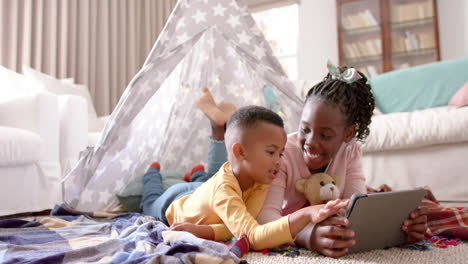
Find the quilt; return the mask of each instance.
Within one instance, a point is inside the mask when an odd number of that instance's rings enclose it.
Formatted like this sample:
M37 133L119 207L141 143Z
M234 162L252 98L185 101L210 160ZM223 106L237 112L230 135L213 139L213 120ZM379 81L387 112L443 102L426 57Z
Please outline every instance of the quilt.
M30 221L18 219L10 219L0 220L0 263L7 263L227 263L238 263L242 261L231 251L229 246L218 242L200 239L187 232L169 231L165 225L151 217L138 214L120 214L105 218L96 218L88 214L74 215L60 215L59 210L54 210L51 215Z

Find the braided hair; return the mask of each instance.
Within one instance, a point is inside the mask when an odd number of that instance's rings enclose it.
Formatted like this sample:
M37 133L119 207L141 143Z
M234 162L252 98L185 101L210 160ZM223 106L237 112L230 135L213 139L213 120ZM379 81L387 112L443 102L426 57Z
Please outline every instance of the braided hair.
M369 135L369 126L371 122L371 118L375 107L375 100L370 87L364 74L358 71L362 78L355 81L350 84L338 79L333 79L331 74L328 73L324 80L313 86L307 93L305 101L306 102L312 97L317 98L331 104L336 105L345 116L348 125L354 124L356 128L356 132L355 136L356 140L364 142L365 138ZM341 74L348 68L346 67L338 67Z

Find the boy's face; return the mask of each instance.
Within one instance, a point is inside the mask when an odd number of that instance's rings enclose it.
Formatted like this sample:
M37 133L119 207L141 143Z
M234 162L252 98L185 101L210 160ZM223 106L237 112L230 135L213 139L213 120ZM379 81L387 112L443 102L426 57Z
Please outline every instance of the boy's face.
M271 183L278 173L281 163L281 158L287 138L286 134L283 128L273 124L265 122L259 122L258 124L251 128L247 132L245 136L245 144L241 144L244 150L244 160L240 163L241 169L244 173L248 174L249 178L256 182L267 184Z
M299 141L303 152L303 158L308 167L311 172L316 172L326 167L337 152L343 142L348 142L353 138L354 134L351 126L346 126L346 120L339 108L312 97L307 100L302 113L298 134Z

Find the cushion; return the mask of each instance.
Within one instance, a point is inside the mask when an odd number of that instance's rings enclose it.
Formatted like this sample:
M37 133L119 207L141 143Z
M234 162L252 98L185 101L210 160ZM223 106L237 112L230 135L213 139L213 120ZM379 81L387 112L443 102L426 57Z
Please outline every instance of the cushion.
M407 112L435 107L447 106L450 100L460 87L468 81L468 74L465 73L468 66L468 57L462 59L439 62L414 67L406 69L398 70L382 74L369 80L371 86L375 97L377 107L384 113Z
M410 112L385 114L386 115L373 115L370 127L370 133L365 143L362 147L364 153L390 150L414 148L441 144L448 144L453 143L457 144L468 141L468 107L461 108L457 108L453 106L444 106L440 107Z
M93 123L97 116L88 88L84 85L80 85L72 84L67 81L59 80L53 77L35 70L23 64L23 72L26 77L39 82L42 83L49 92L59 95L65 94L69 94L81 96L86 99L88 108L88 121Z
M27 130L16 128L0 126L0 166L15 166L22 165L38 161L40 158L40 153L44 142L39 135Z
M123 191L116 195L119 201L128 212L140 212L140 204L142 195L143 183L143 176L139 176L131 180L128 184ZM169 171L162 171L161 174L163 178L163 186L164 190L173 185L177 183L184 182L183 179L184 173L180 172L168 170Z
M449 105L452 105L458 107L468 106L468 82L461 87L452 98L449 103Z
M10 99L27 95L31 95L33 90L35 92L41 92L46 90L43 85L37 82L33 82L21 74L6 68L0 65L0 101L10 100Z

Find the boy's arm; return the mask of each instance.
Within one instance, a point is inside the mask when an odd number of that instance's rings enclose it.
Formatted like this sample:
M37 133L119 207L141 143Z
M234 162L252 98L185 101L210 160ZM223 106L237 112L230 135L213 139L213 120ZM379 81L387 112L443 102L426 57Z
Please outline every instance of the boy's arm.
M246 234L251 244L251 249L258 250L278 246L285 243L292 242L297 233L310 222L319 222L336 213L338 209L347 206L347 202L342 202L338 200L330 203L324 206L311 207L305 208L298 211L289 216L286 216L270 223L260 226L253 216L248 212L245 204L238 193L233 189L225 186L216 191L214 195L214 201L213 208L215 212L232 233L232 234L238 238L243 234ZM220 240L217 233L215 231L215 240ZM324 209L320 210L321 207Z
M295 237L300 231L310 223L316 224L321 222L326 219L336 214L341 208L345 208L348 204L350 200L342 201L338 199L337 200L331 201L324 205L319 205L309 206L301 209L289 215L289 224L290 228L291 236Z
M175 223L171 225L170 230L175 231L184 231L189 232L196 236L200 238L211 240L215 240L215 231L218 235L218 240L223 241L230 239L232 236L232 234L227 227L223 224L202 225L198 225L190 223L184 222L186 223Z

